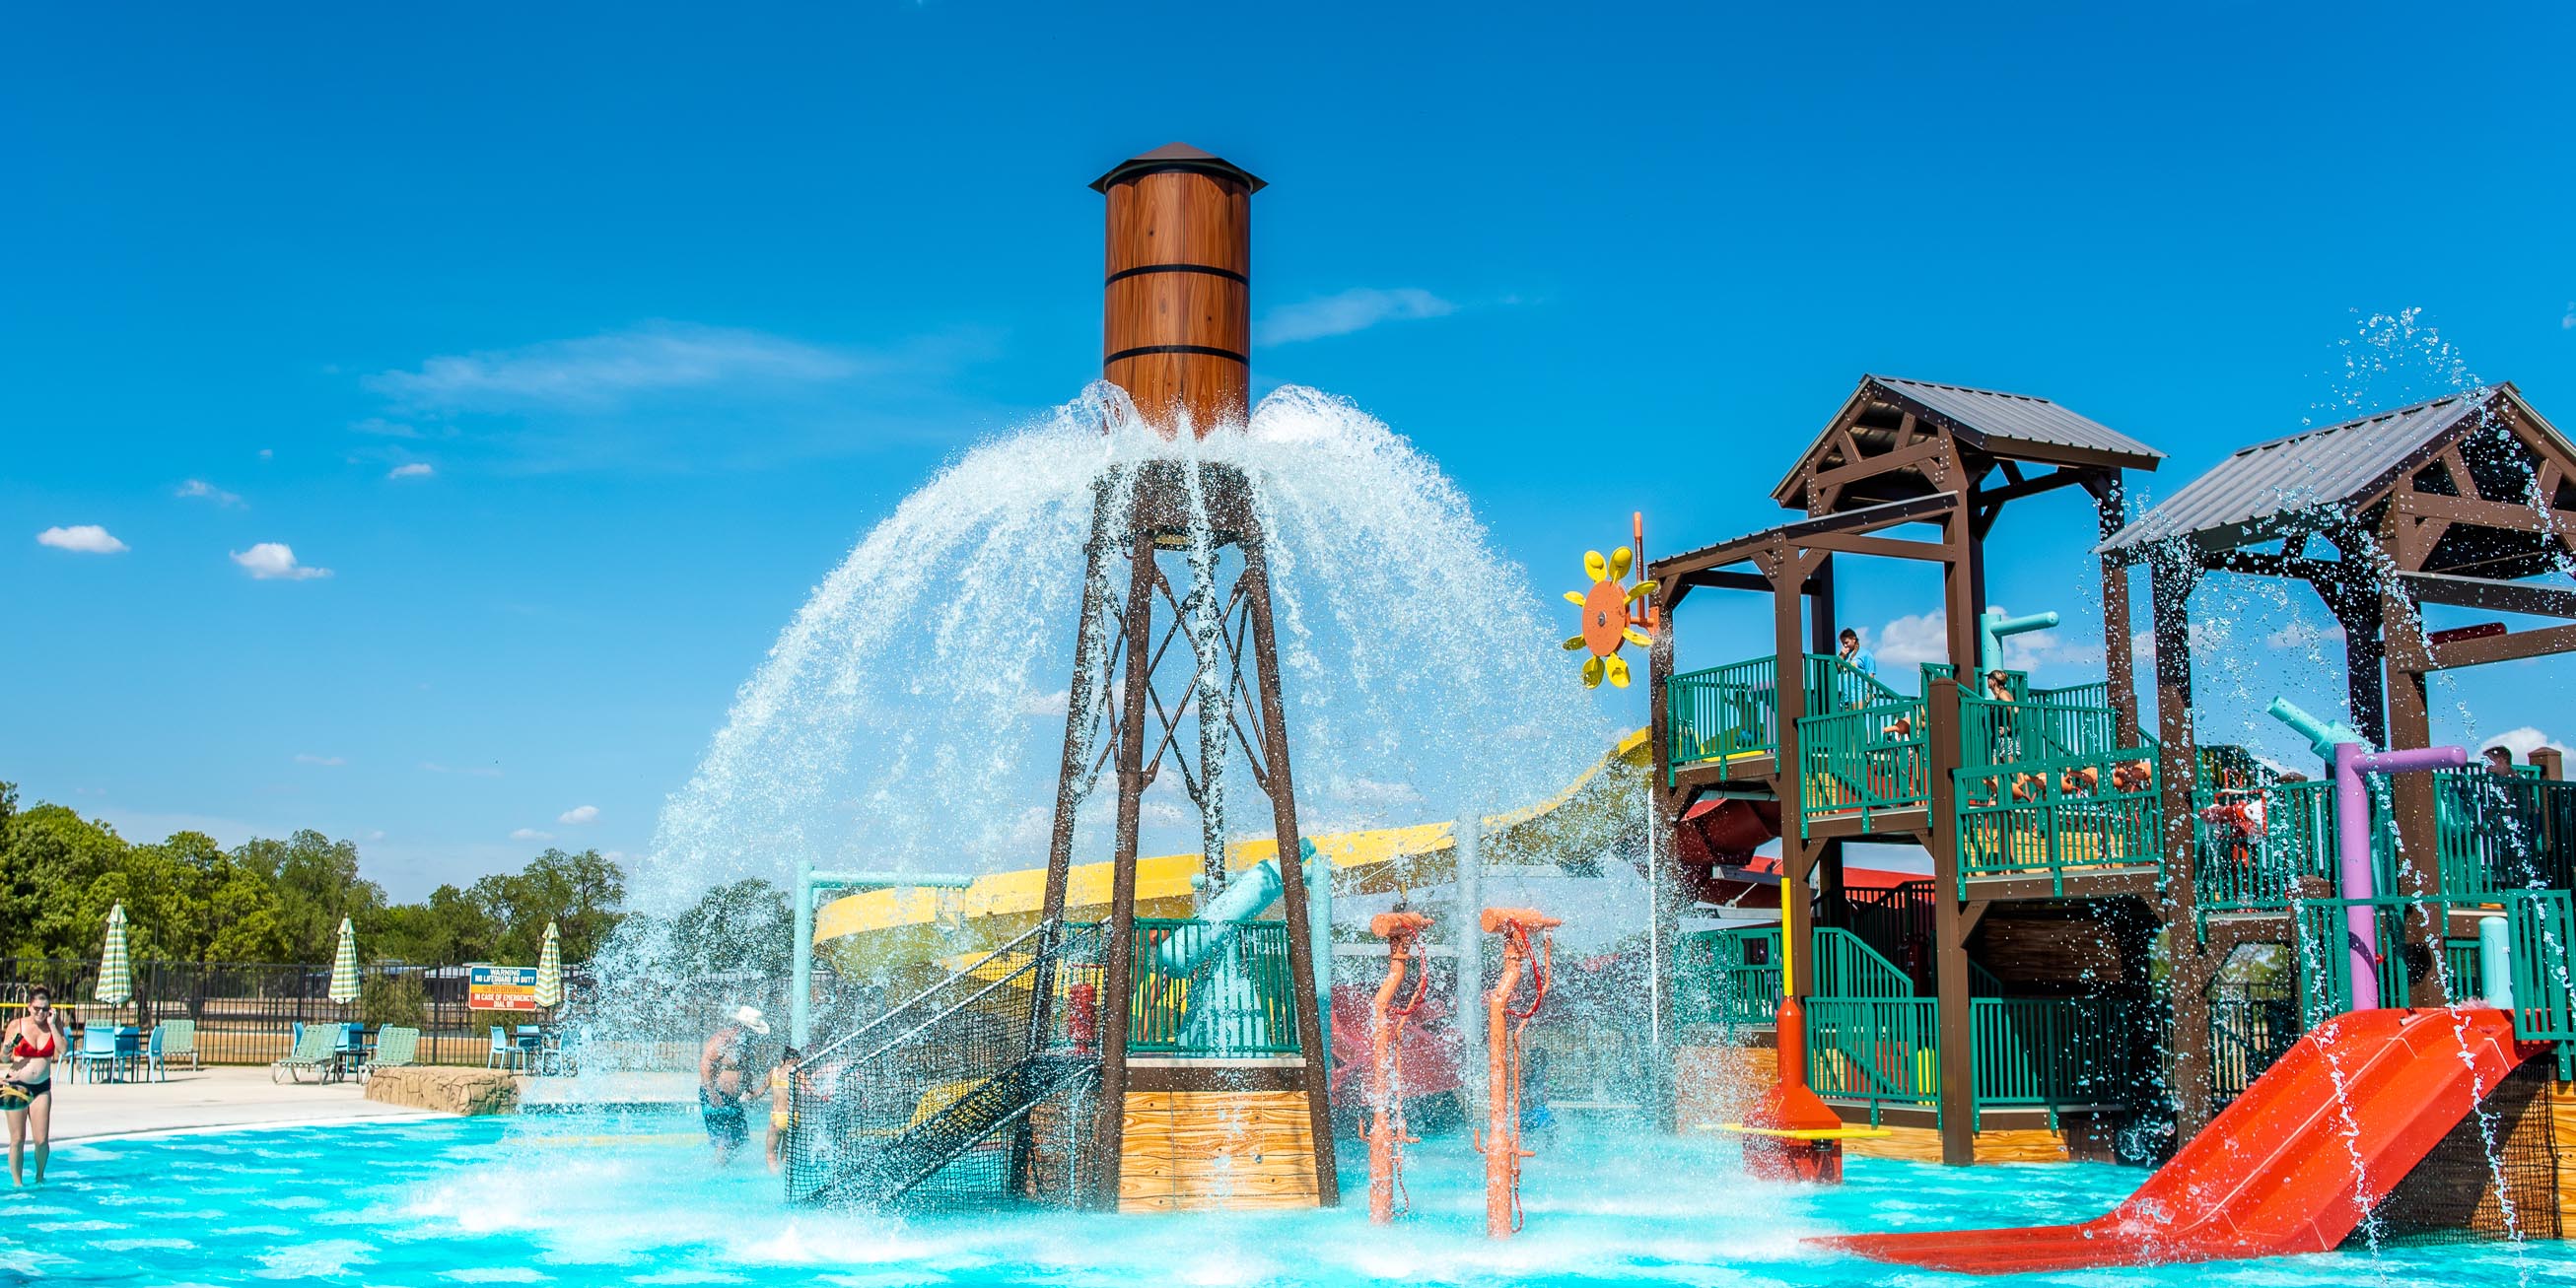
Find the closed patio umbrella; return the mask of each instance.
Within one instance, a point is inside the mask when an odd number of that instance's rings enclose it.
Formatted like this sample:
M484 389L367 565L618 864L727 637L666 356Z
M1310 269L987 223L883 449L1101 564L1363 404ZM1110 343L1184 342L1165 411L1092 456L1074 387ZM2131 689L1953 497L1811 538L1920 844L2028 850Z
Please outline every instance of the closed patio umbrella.
M121 904L113 906L108 918L105 946L94 997L96 1001L109 1006L121 1006L133 998L132 974L129 956L126 917Z
M540 1008L550 1008L560 1005L563 998L561 950L559 929L555 922L550 921L544 931L537 971L534 1000Z
M338 932L338 941L328 995L330 1002L344 1004L358 1000L360 993L359 971L353 921L345 916Z

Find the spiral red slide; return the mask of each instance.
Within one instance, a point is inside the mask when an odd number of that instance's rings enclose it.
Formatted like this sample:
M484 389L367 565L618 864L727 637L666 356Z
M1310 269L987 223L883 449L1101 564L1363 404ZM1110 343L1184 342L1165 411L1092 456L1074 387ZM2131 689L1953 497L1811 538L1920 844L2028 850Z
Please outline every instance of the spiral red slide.
M1814 1241L1885 1262L1973 1274L2003 1274L2245 1258L2330 1251L2340 1245L2374 1204L2391 1190L2522 1061L2543 1049L2516 1043L2509 1015L2497 1009L2383 1009L2338 1016L2303 1038L2128 1199L2106 1215L2077 1225L2015 1229L1843 1235Z

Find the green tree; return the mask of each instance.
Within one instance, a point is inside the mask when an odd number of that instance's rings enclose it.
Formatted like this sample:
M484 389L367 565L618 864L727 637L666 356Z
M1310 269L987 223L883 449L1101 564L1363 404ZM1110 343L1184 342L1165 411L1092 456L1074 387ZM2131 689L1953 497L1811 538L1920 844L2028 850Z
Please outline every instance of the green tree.
M380 886L359 876L359 855L354 843L334 840L307 828L282 841L255 839L234 850L233 861L266 877L276 896L276 917L289 959L302 962L330 962L336 950L338 926L344 917L371 922L386 903Z
M22 811L15 808L13 788L4 836L0 836L0 940L12 955L75 958L95 955L102 947L107 904L90 907L97 898L115 898L125 886L101 880L123 872L127 847L112 829L64 807L44 803Z
M710 890L696 905L676 918L671 928L673 950L683 971L694 976L749 971L783 978L789 970L795 922L788 892L761 878L748 878Z

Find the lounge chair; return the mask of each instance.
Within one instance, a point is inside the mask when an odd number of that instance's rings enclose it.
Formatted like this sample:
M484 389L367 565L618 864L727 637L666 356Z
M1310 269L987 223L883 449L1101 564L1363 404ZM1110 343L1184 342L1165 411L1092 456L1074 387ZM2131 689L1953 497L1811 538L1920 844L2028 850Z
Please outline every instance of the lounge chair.
M112 1025L90 1024L83 1028L79 1047L72 1056L75 1078L86 1071L90 1081L113 1080L118 1076L120 1063L116 1030ZM103 1069L106 1078L100 1077Z
M293 1048L288 1055L272 1063L272 1082L300 1081L300 1071L310 1069L316 1073L318 1079L329 1080L337 1062L336 1046L339 1035L337 1028L317 1025L302 1028L296 1034Z
M193 1071L202 1068L195 1040L196 1032L193 1020L174 1019L161 1021L155 1025L154 1040L158 1045L158 1062L175 1061L184 1057Z
M375 1050L360 1071L362 1079L383 1068L412 1066L416 1063L420 1031L416 1028L400 1026L387 1026L380 1029Z

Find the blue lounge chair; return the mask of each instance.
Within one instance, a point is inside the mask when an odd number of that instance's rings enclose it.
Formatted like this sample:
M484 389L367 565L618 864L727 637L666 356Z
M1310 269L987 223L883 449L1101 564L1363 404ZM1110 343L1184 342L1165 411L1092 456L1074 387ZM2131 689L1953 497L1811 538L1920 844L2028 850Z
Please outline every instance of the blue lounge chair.
M335 1045L337 1034L335 1030L318 1026L301 1030L297 1035L293 1048L287 1056L272 1063L272 1082L300 1081L300 1073L305 1070L315 1071L318 1080L329 1080L336 1065Z
M490 1028L491 1046L487 1055L487 1068L509 1069L519 1067L524 1055L522 1049L511 1037L502 1025L494 1025Z

